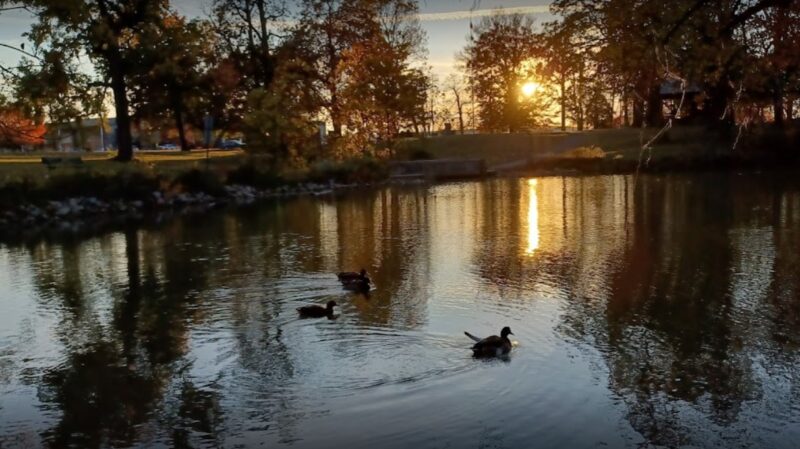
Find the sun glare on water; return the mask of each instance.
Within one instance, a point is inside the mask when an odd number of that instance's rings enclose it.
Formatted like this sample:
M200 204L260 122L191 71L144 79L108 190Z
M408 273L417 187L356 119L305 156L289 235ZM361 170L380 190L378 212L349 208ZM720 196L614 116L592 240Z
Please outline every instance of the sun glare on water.
M526 253L529 255L533 255L540 245L538 208L537 179L528 179L529 192L528 217L527 223L528 227L528 235Z

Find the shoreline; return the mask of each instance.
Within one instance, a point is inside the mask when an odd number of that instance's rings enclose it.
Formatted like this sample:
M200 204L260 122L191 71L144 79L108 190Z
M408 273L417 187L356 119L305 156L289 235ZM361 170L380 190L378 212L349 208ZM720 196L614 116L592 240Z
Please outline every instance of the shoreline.
M186 192L170 195L158 190L152 192L149 198L128 200L124 199L103 200L93 196L81 196L58 200L48 200L46 204L36 204L28 201L8 210L0 211L0 243L31 240L43 235L71 235L92 234L106 230L116 225L152 223L162 223L179 217L202 214L231 207L244 207L265 201L294 198L305 196L326 196L365 187L374 187L380 183L360 184L338 184L332 182L326 185L314 183L304 183L291 186L285 185L272 189L260 189L245 185L229 185L224 187L224 193L215 195L205 192Z
M494 177L516 178L529 177L573 177L627 175L662 175L690 173L732 173L795 170L800 168L800 158L748 158L724 156L687 159L660 159L642 163L628 159L590 158L553 158L533 160L515 169L489 173L483 177L430 179L425 181L404 181L387 177L376 181L356 183L320 182L303 182L262 189L246 184L228 184L211 192L202 190L176 192L160 189L126 198L121 197L101 198L89 195L80 195L57 199L29 198L14 206L0 210L0 243L36 240L39 236L56 236L94 234L123 225L137 225L149 223L163 223L182 216L201 214L214 210L252 205L263 201L293 198L304 196L326 196L364 188L391 185L433 185L445 182L462 181L478 181Z
M655 175L692 173L747 172L800 169L800 155L788 157L746 157L735 155L722 155L712 157L680 158L662 157L649 161L645 157L641 160L602 158L546 158L530 161L526 165L502 172L506 175L538 177L561 176L593 176L614 175L651 174Z

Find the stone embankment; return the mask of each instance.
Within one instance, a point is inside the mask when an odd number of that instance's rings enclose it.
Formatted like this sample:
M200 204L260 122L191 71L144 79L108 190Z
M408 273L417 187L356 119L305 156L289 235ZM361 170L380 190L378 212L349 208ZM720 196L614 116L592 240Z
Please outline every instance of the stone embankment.
M149 197L131 200L121 199L108 200L90 196L78 197L36 204L24 202L17 206L0 211L0 230L13 231L36 228L72 228L79 222L90 221L94 219L111 219L120 220L141 218L149 214L196 212L224 207L231 205L247 205L263 199L310 195L320 196L333 194L338 190L350 189L357 186L331 183L327 184L307 183L264 190L244 185L229 185L224 187L224 192L217 195L201 192L187 192L170 194L154 190Z

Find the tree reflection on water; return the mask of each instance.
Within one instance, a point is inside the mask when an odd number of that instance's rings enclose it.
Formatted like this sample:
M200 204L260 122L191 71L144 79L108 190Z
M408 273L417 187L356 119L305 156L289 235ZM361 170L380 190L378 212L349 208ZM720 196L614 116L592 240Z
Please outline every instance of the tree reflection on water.
M414 363L410 353L383 359L349 343L330 347L330 360L296 347L352 338L348 327L334 322L315 325L313 335L285 313L299 301L323 302L346 295L328 275L342 269L367 268L378 288L369 298L353 296L342 302L348 316L367 334L380 338L391 329L399 331L381 343L391 349L417 343L412 333L431 321L441 283L458 283L473 275L483 294L511 308L542 300L558 303L557 334L597 364L596 376L624 406L627 423L651 445L724 445L747 432L755 413L787 420L800 396L798 349L800 345L800 191L778 179L708 175L701 178L676 176L640 179L635 189L633 177L509 179L425 189L392 188L354 194L332 202L306 198L179 220L157 228L134 228L86 240L45 241L22 247L1 247L12 266L29 267L36 313L53 319L42 359L32 363L8 351L1 379L8 386L18 377L36 389L45 424L39 435L48 446L98 447L160 444L179 447L254 444L263 431L275 432L284 444L299 440L306 420L331 413L329 409L310 406L306 387L328 388L309 368L342 361L340 383L358 379L360 363L374 356L387 371ZM427 344L451 344L441 339Z

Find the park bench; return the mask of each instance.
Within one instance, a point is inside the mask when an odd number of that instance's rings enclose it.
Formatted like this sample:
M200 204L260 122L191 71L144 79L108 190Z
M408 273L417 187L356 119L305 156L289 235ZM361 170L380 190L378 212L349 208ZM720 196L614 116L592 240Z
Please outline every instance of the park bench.
M60 166L67 166L76 167L83 166L83 160L79 157L42 157L41 159L42 163L48 167L49 169L53 169Z

